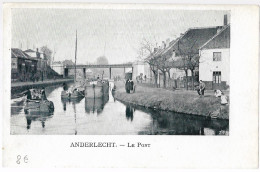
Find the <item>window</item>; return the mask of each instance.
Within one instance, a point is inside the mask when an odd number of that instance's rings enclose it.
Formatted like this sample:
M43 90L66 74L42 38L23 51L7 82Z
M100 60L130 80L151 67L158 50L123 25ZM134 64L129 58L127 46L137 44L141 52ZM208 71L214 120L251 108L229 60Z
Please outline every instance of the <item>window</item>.
M217 84L221 83L221 72L220 71L217 71L213 72L213 83L217 83Z
M213 61L221 61L221 52L213 52Z

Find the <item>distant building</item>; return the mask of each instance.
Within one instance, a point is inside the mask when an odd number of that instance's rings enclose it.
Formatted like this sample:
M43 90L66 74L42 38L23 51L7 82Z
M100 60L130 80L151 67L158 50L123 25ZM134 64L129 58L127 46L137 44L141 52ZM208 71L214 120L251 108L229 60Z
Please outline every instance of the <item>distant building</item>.
M12 81L31 81L34 76L36 75L37 71L37 59L34 58L25 53L20 49L16 48L12 48L11 51L11 77Z
M62 62L60 61L55 61L57 62L52 62L51 67L52 69L60 75L63 75L64 71L64 67Z
M206 88L209 89L225 89L229 86L230 82L230 74L229 76L230 70L230 25L227 25L210 39L203 45L200 48L200 58L199 75L199 79L204 81L206 84Z
M142 76L144 80L144 76L146 76L147 80L152 79L152 72L151 72L149 64L146 63L142 61L135 61L133 64L133 69L132 78L135 80L137 76L143 75Z
M73 76L74 74L74 70L67 70L65 71L64 68L68 65L74 65L74 62L71 60L66 60L62 61L56 61L52 62L51 68L60 75L64 75L64 71L65 72L67 72L66 76Z

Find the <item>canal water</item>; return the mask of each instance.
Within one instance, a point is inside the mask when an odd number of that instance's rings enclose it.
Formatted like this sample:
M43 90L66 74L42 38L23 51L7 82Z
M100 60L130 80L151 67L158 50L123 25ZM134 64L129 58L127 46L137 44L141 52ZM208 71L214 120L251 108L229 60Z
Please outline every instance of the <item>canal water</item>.
M54 113L50 114L25 114L23 109L24 103L22 102L16 102L11 104L11 134L18 134L25 135L29 134L38 135L229 135L229 125L228 120L205 119L205 117L161 111L157 111L141 107L123 103L114 99L110 91L109 97L99 99L89 99L83 98L71 101L62 100L60 95L62 90L61 86L46 87L47 99L53 101L55 108Z

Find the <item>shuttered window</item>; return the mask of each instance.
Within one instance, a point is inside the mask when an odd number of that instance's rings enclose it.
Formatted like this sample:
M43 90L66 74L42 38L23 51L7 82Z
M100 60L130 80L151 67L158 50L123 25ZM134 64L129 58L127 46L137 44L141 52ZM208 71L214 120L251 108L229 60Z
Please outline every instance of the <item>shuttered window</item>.
M213 83L221 83L221 72L219 71L214 71L213 74Z
M213 61L221 61L221 52L213 52Z

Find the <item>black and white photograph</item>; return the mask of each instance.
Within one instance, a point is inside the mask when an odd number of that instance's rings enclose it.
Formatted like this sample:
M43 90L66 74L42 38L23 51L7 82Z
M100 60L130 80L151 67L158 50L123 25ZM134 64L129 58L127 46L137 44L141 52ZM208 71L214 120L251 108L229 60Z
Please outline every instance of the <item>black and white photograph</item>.
M11 49L11 109L10 132L14 135L24 135L28 134L41 135L180 135L229 135L229 130L230 52L230 11L161 10L79 9L12 9L12 21L11 32L12 36Z
M3 46L0 46L3 50L2 67L3 108L2 123L3 136L2 149L3 167L114 168L173 169L213 169L258 168L259 163L258 147L259 121L258 117L259 109L259 6L254 5L196 4L160 4L138 3L134 4L98 3L29 3L3 3Z

